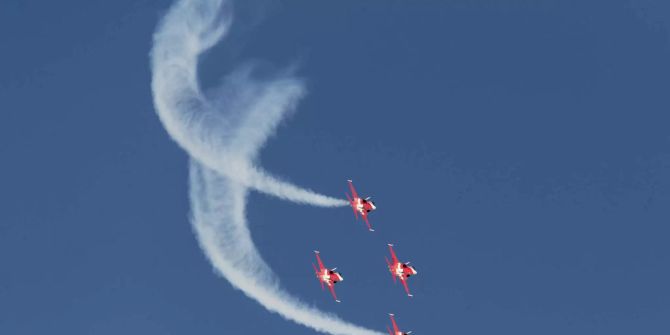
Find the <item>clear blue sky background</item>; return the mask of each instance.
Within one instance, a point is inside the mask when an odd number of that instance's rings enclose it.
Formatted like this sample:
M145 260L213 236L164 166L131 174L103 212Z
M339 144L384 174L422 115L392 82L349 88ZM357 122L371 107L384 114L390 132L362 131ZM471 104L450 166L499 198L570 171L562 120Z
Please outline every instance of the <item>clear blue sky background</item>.
M269 171L330 195L344 196L347 177L355 180L360 192L374 195L381 209L370 217L378 232L368 233L347 208L329 209L303 207L253 193L248 213L254 240L287 289L298 297L353 322L384 331L388 312L395 312L402 327L423 334L586 334L670 334L670 113L670 5L664 0L622 1L453 1L289 1L239 6L231 38L204 57L200 73L206 86L237 65L254 58L279 67L297 62L311 92L262 153L262 163ZM0 1L0 158L0 334L314 334L267 312L216 275L199 249L188 222L187 157L166 134L152 108L148 59L152 32L169 1L90 0L56 1ZM385 242L395 242L400 256L414 263L421 274L410 282L416 298L409 301L384 269ZM321 250L327 265L340 267L346 279L337 290L344 303L336 305L313 278L311 264L315 247Z

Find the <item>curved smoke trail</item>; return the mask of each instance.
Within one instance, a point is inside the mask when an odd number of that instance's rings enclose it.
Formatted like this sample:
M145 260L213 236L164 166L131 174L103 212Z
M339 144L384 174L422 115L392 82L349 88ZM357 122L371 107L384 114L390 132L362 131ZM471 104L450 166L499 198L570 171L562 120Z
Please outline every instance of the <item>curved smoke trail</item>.
M156 31L151 55L152 67L152 88L156 110L169 135L195 159L209 168L242 184L258 191L296 202L322 206L346 206L345 201L318 194L277 179L253 164L257 151L287 112L293 110L297 101L304 93L304 86L301 81L286 74L279 74L272 78L261 80L254 79L250 68L238 70L226 78L220 88L212 92L213 97L205 96L199 86L197 78L198 56L218 42L227 32L231 22L230 5L224 0L183 0L177 2L166 15Z
M206 95L200 89L197 78L198 56L219 41L226 33L232 20L229 4L223 0L179 0L169 11L157 29L152 52L152 86L157 113L171 137L192 156L190 170L190 196L194 228L201 247L217 271L233 285L268 309L288 319L322 332L341 335L347 334L378 335L382 334L349 323L311 307L291 296L281 288L276 277L257 251L247 226L245 211L247 194L250 188L291 201L321 206L336 206L347 205L345 201L318 194L277 179L253 164L260 149L287 112L291 111L305 90L302 82L286 73L264 80L253 79L251 68L239 69L226 78L219 88Z

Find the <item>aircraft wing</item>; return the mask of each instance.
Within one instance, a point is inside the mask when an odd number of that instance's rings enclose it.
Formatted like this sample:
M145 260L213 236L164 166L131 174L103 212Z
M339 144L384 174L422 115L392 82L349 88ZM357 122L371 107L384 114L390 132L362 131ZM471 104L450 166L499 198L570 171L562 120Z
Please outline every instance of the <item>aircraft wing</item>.
M374 231L374 230L370 224L368 220L368 217L367 212L364 211L361 215L363 218L369 230L370 231Z
M392 258L393 264L399 263L399 261L393 249L393 244L389 244L391 243L388 244L389 248Z
M340 301L337 297L335 291L334 286L333 284L329 284L328 286L331 293L335 300L335 301L339 303Z
M409 297L413 297L413 296L410 292L407 282L406 278L403 277L401 280L402 283L406 292Z
M353 185L352 180L348 180L348 184L351 192L354 199L359 198L359 197Z
M394 314L389 314L392 323L394 334L396 334L400 331L399 330L394 318Z
M322 262L319 255L319 251L315 251L316 258L319 266L319 271L323 271L321 270L325 269L325 267Z

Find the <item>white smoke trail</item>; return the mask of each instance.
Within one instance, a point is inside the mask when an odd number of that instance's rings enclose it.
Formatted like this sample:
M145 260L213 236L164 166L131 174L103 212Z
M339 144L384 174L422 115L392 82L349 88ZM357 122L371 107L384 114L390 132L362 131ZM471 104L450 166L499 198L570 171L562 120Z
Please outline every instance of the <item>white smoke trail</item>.
M254 79L250 68L238 70L226 78L223 85L206 95L202 93L197 80L198 56L219 41L225 34L231 22L230 5L224 0L180 0L170 10L156 31L151 57L153 75L152 86L157 113L171 137L191 155L190 192L194 229L203 250L217 271L237 288L272 312L277 313L288 319L322 332L333 334L381 335L382 334L356 326L305 304L282 290L274 274L258 253L247 227L245 211L248 188L296 202L322 206L336 206L347 205L345 201L318 194L279 180L265 172L254 164L260 149L287 112L291 111L305 90L302 82L286 73L262 81Z
M325 196L293 185L277 179L253 164L258 149L272 133L285 114L293 109L298 99L304 94L304 86L301 81L284 73L262 81L253 79L251 68L238 70L224 80L223 85L213 93L216 98L206 97L200 89L197 78L198 56L218 42L227 32L231 22L230 5L224 0L181 0L176 3L166 15L154 36L154 46L151 54L152 68L152 87L155 107L161 120L171 137L194 158L209 168L244 185L265 193L296 202L322 206L347 206L346 201Z

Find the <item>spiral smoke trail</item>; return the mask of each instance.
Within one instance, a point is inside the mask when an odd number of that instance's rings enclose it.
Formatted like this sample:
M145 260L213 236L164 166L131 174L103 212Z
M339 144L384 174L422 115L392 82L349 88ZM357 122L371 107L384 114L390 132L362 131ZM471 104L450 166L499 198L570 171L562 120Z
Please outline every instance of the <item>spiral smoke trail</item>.
M151 56L153 97L158 115L169 134L191 156L190 173L190 198L192 210L192 223L201 247L216 270L234 286L269 310L295 322L325 333L342 335L346 334L379 335L383 334L354 325L305 304L282 289L275 275L259 254L250 236L245 213L248 190L252 189L290 201L324 207L347 206L346 201L322 195L280 180L266 172L255 164L260 149L286 114L293 110L298 100L304 93L304 84L289 73L280 73L271 78L255 79L251 67L238 69L225 78L221 86L205 95L200 88L197 76L198 56L224 38L232 20L231 3L223 0L178 0L163 19L156 31Z
M224 79L223 84L206 96L199 87L197 76L198 56L222 39L228 30L232 17L229 1L217 0L178 0L161 22L154 36L154 44L151 54L152 76L152 88L155 106L160 119L171 137L196 160L209 168L250 188L291 201L320 206L347 206L346 201L325 196L293 185L277 179L253 164L259 149L287 113L293 110L298 100L304 93L303 82L287 73L280 73L271 78L255 79L251 67L240 68Z

